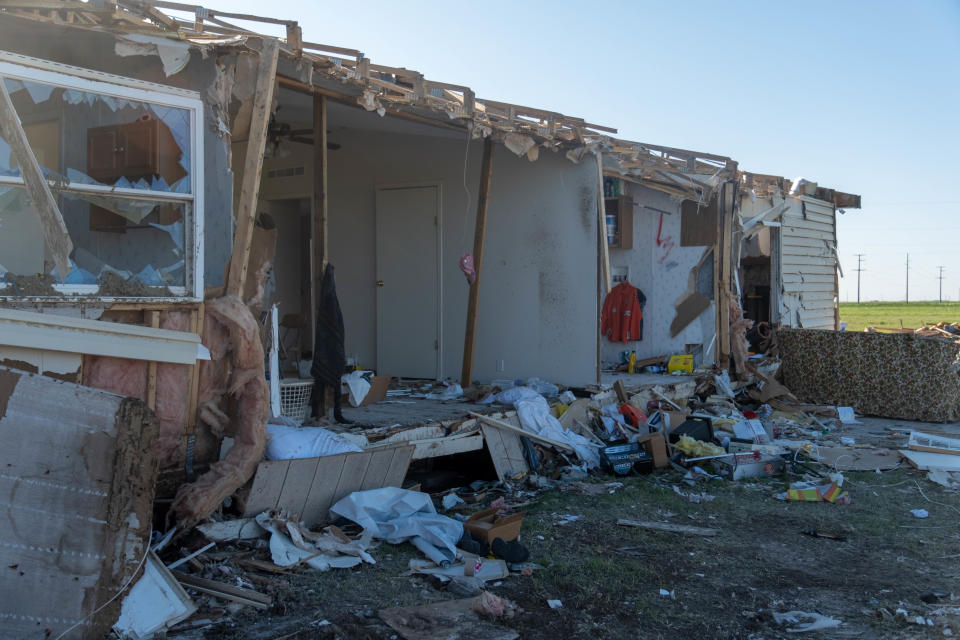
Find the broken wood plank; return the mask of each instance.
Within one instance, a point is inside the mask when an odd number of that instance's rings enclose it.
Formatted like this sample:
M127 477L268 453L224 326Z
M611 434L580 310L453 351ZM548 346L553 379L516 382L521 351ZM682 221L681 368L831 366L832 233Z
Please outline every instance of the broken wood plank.
M279 42L273 39L264 39L262 47L254 97L254 102L240 194L237 208L235 233L226 291L227 295L241 296L244 291L248 268L256 210L260 187L264 153L276 84L276 71L279 52Z
M622 404L629 403L629 396L627 392L624 384L622 380L618 379L613 384L613 388L617 396L618 400Z
M567 443L556 441L525 430L502 421L491 417L473 413L470 416L479 419L480 421L498 428L507 430L545 444L570 451L576 451L573 447Z
M465 434L456 438L451 436L425 441L411 441L415 448L412 459L417 460L422 459L440 457L482 449L483 445L483 436L479 434Z
M333 503L333 499L346 461L346 455L339 455L320 459L312 486L309 488L301 520L308 526L327 521L329 508Z
M598 168L598 227L600 264L602 280L601 285L601 290L602 296L606 296L612 287L608 240L606 230L606 211L603 187L603 170L602 153L597 150L596 157Z
M318 348L314 345L318 303L320 299L323 277L328 258L328 138L327 97L316 92L312 94L313 102L313 161L311 210L312 220L311 255L311 281L310 286L311 302L311 344L313 349ZM327 403L321 400L322 408L326 411Z
M173 575L180 584L215 597L252 606L258 609L264 610L268 609L272 603L272 598L257 591L195 576L174 570Z
M149 361L148 366L147 395L147 405L152 410L156 410L157 386L157 371L158 363L155 361ZM160 311L149 311L150 323L151 328L158 329L160 320Z
M621 526L635 527L653 530L694 535L709 536L714 536L719 532L715 529L704 528L686 525L679 525L667 523L644 521L640 521L625 519L618 519L617 524Z
M478 317L479 291L482 269L487 213L491 185L493 154L493 143L491 137L484 140L484 147L474 235L473 259L475 275L475 280L470 286L467 313L461 381L461 385L465 390L472 385L474 354Z
M53 258L60 280L64 280L70 272L69 254L73 251L73 244L58 205L42 173L38 162L16 112L4 82L0 81L0 130L19 166L26 190L40 218L45 245Z
M458 600L450 600L412 607L396 607L378 611L377 615L388 625L407 640L449 640L457 638L482 638L486 640L513 640L519 637L518 633L511 629L496 625L483 615L482 596Z
M529 467L523 456L519 436L515 433L488 425L484 425L482 429L489 453L500 481L505 482L518 472L529 472Z

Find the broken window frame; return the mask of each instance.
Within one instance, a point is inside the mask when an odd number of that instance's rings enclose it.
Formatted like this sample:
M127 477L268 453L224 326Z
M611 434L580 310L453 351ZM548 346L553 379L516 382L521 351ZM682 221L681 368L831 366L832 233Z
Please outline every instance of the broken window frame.
M0 82L4 78L49 84L59 87L187 110L190 115L190 193L128 188L75 182L66 184L48 180L48 185L60 192L88 195L125 198L184 204L191 217L190 224L185 225L185 286L169 286L168 290L176 297L149 297L151 301L161 300L193 302L202 300L204 294L203 271L204 187L203 164L203 103L198 92L191 91L40 59L0 50ZM54 284L54 289L65 296L80 295L110 301L114 296L96 296L100 285ZM0 187L26 187L22 176L0 176ZM22 300L22 296L6 295L10 285L0 281L0 300Z

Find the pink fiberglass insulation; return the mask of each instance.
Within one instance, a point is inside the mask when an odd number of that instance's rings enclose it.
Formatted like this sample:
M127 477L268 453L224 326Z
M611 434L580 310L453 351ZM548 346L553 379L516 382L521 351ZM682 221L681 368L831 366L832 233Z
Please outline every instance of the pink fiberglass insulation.
M104 356L84 355L83 362L83 385L112 392L121 395L146 400L148 363L144 361Z
M203 341L211 353L212 360L201 363L198 403L198 418L218 437L229 436L234 438L234 444L224 459L211 465L210 470L194 483L180 487L172 507L181 527L186 528L212 513L222 501L251 478L263 456L269 410L269 392L264 373L264 357L257 321L245 304L235 295L207 301Z

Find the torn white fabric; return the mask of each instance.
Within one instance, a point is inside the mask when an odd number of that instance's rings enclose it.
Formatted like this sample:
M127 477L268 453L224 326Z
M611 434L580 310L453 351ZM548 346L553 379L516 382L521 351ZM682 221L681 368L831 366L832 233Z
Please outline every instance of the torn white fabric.
M364 561L372 564L375 560L365 552L366 539L344 544L328 534L319 536L322 549L308 543L297 525L282 519L271 518L267 511L256 516L256 522L271 534L269 543L272 562L278 566L284 567L291 566L304 562L311 567L323 571L333 568L349 568L357 565ZM347 553L350 555L336 555L339 553Z
M138 55L145 56L156 55L160 57L165 75L169 77L183 70L188 62L190 55L190 46L182 42L166 38L142 34L126 34L117 40L115 47L115 53L120 56L133 56Z
M348 399L352 407L358 407L362 403L370 389L370 383L363 375L371 372L358 371L354 371L347 374L342 375L341 380L342 384L346 386L348 390Z
M493 401L505 404L512 404L516 410L523 429L555 441L569 444L589 469L600 466L598 451L599 446L585 437L564 428L558 420L550 414L550 408L546 400L540 393L529 387L522 386L509 389L485 400L486 404Z
M457 556L456 546L463 535L463 523L437 513L429 494L392 487L385 488L354 492L334 504L330 510L331 515L343 517L358 524L374 538L382 539L391 544L399 544L408 540L414 543L419 539L433 546L442 553L446 561L452 562Z
M361 452L362 449L342 438L337 434L321 427L294 427L272 424L267 424L267 431L268 438L265 451L266 460L283 460L321 457L353 452Z

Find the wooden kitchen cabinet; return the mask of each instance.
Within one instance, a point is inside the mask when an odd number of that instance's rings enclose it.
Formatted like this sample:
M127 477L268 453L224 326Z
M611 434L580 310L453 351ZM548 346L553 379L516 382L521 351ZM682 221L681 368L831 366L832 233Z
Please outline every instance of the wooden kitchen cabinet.
M608 248L613 249L633 249L633 201L629 196L604 197L605 219Z
M112 185L122 178L134 183L141 179L151 182L154 177L162 177L169 186L186 176L187 172L180 164L182 151L165 123L158 118L144 117L130 123L92 128L87 130L87 175L101 183ZM124 232L126 223L123 217L95 205L90 206L90 230Z

